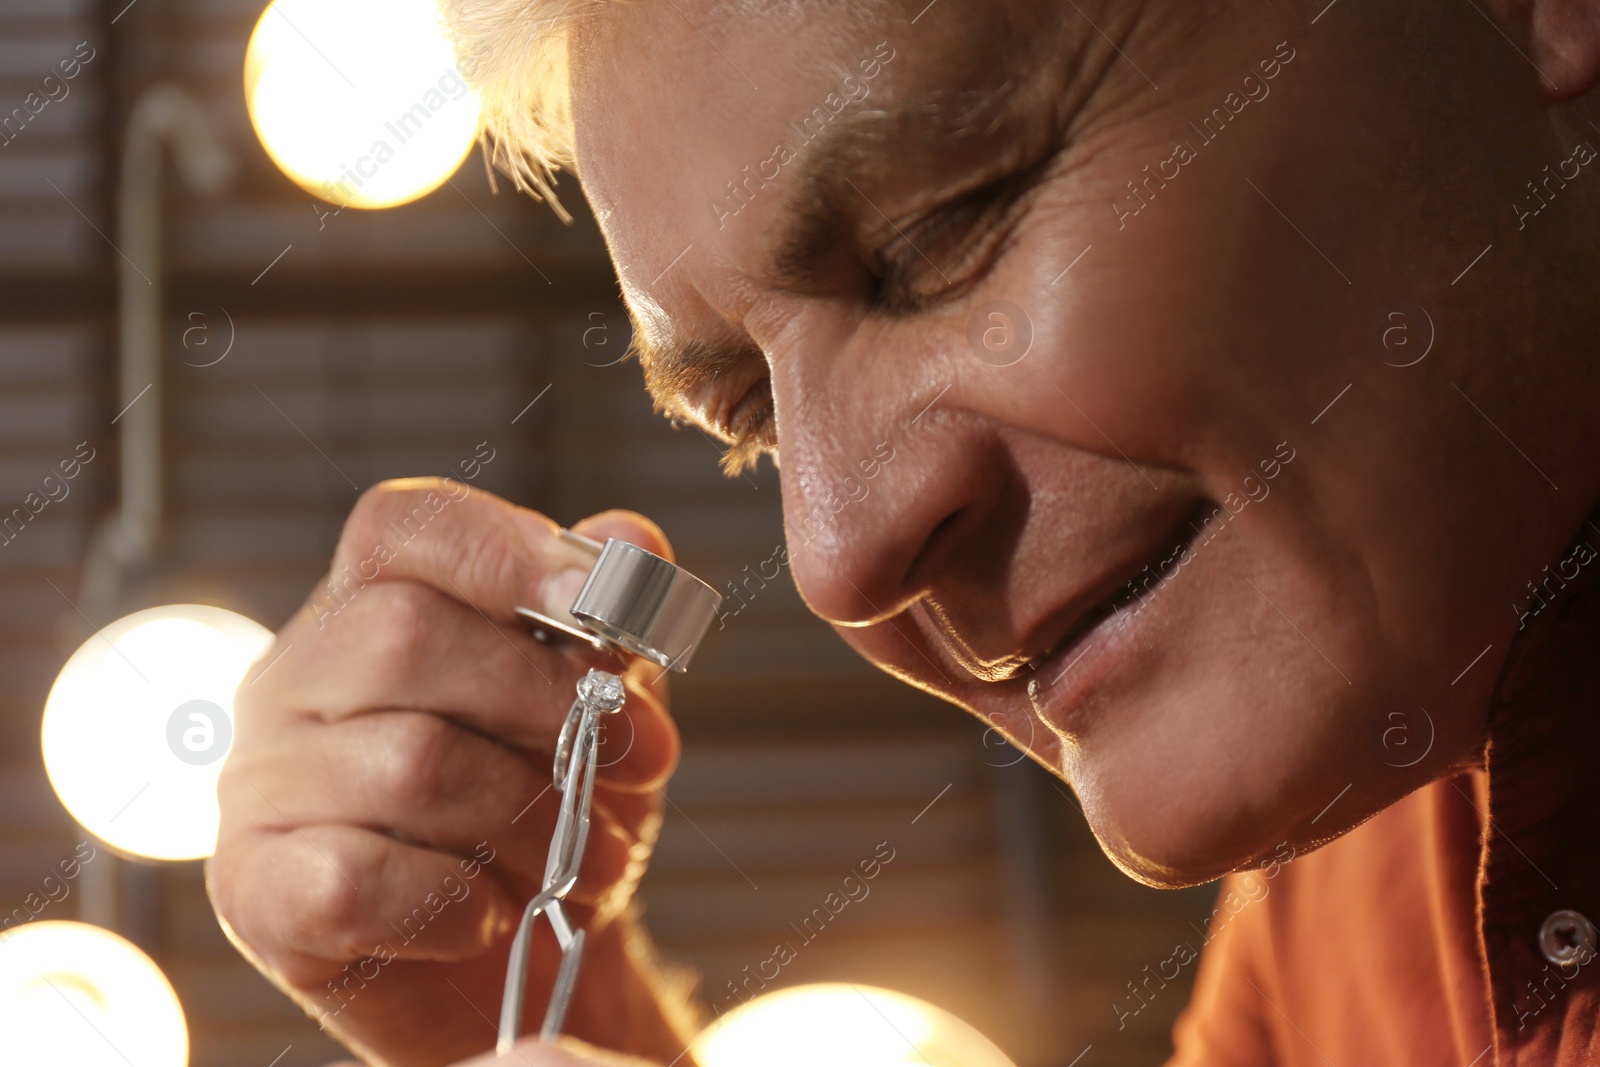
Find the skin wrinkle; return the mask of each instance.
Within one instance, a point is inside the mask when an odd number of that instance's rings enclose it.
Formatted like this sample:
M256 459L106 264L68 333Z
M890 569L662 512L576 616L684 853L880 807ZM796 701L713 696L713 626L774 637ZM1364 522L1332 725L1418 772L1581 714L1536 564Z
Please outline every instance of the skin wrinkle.
M763 280L767 285L804 291L827 280L823 255L837 244L847 201L853 205L861 194L853 187L869 183L869 168L898 153L896 146L946 145L993 134L999 126L1010 125L1025 117L1008 85L989 93L937 93L896 113L866 112L843 118L818 140L823 142L810 153L785 210L789 218L782 227ZM940 201L982 183L986 174L1008 169L1002 160L922 194L922 201ZM979 129L973 125L990 108L999 112ZM913 203L905 214L914 215L920 205ZM1020 154L1028 150L1020 144L1010 152Z
M938 92L894 118L877 111L842 116L808 149L787 201L790 218L782 228L769 264L759 272L768 286L802 290L822 272L822 252L839 244L844 212L836 205L851 184L868 185L864 170L898 139L939 143L971 134L974 109L966 105L968 95ZM644 315L634 315L634 352L645 372L646 384L659 412L694 422L727 441L727 428L705 415L697 399L704 388L751 356L750 346L734 338L685 340L656 329L654 340ZM976 184L979 178L964 176L961 184ZM877 154L866 150L878 144Z
M923 145L938 145L944 152L952 142L993 136L1008 125L1021 125L1025 135L1003 141L999 150L1026 159L1040 155L1048 138L1059 138L1067 126L1064 116L1052 114L1042 80L1049 68L1039 68L1034 86L1017 87L1009 77L991 92L937 90L890 112L875 110L842 114L802 151L802 164L796 176L778 182L791 188L785 196L786 217L767 265L756 272L767 286L803 289L823 275L822 253L838 244L843 230L840 202L861 195L853 186L871 186L867 168L889 156ZM698 425L734 446L725 458L724 469L732 476L764 450L756 441L739 446L717 420L707 417L696 401L698 392L744 359L746 353L706 343L690 343L645 327L646 318L631 311L634 324L634 352L639 358L657 411ZM1025 38L1013 37L997 44L984 39L993 51L981 53L973 66L997 65L1028 47ZM1008 169L1004 159L980 171L959 176L949 188L929 190L924 199L941 200L962 188L981 184L984 174ZM1070 116L1076 95L1069 86L1090 66L1087 60L1073 64L1066 86L1057 90L1064 104L1058 110ZM1095 69L1103 73L1107 65L1104 57Z
M655 339L749 335L750 351L728 350L721 384L675 378L695 412L722 412L764 372L770 377L793 575L806 602L879 667L1050 748L1045 761L1076 788L1101 844L1126 871L1160 885L1206 880L1291 840L1324 841L1480 751L1489 662L1452 688L1451 680L1486 643L1505 648L1504 591L1563 535L1600 474L1574 451L1573 434L1595 418L1574 405L1595 372L1578 358L1596 316L1558 294L1600 283L1575 233L1542 226L1535 246L1506 239L1504 195L1563 144L1528 88L1529 70L1493 28L1438 1L1407 12L1344 5L1313 27L1294 5L1095 4L1002 13L1043 43L996 72L969 61L1006 38L989 5L943 0L913 28L904 4L853 4L845 33L821 11L720 27L723 51L771 59L756 95L713 62L681 91L743 109L680 113L670 130L652 100L631 98L619 87L659 75L634 41L671 37L670 55L696 47L645 4L607 13L575 70L579 141L593 198L630 293L660 305ZM898 313L873 305L865 262L891 220L918 242L928 200L960 185L943 141L892 151L883 129L915 126L925 100L967 100L1010 82L1001 108L1024 108L1026 86L1055 85L1051 158L1012 213L962 210L979 236L943 234L923 249L940 264L996 234L970 284ZM1013 663L1062 611L1115 577L1130 546L1155 545L1189 502L1233 491L1280 447L1300 456L1141 610L1125 634L1101 626L1087 682L1058 662L1037 706L1017 682L984 682L985 665ZM847 159L801 193L839 206L843 233L793 226L791 200L768 186L722 228L694 209L723 177L768 151L773 131L825 95L836 75L882 40L898 54L872 88L871 111L839 116L860 194L838 181ZM1441 725L1433 759L1409 770L1373 766L1368 733L1383 702L1402 696L1428 708ZM1424 306L1454 339L1408 375L1385 366L1372 324L1398 305ZM1015 366L995 367L974 350L967 329L995 299L1019 308L1031 320L1032 350ZM1146 177L1249 77L1262 84L1175 178ZM1557 500L1454 393L1453 380L1479 399L1530 456L1565 457ZM827 502L861 459L889 440L898 451L863 501L830 513ZM1495 343L1514 306L1516 364L1526 384L1511 394ZM1146 180L1144 210L1121 226L1113 207ZM767 261L780 248L804 286L771 277ZM1496 289L1542 293L1536 319ZM1450 281L1491 240L1496 250L1457 288ZM1594 205L1595 193L1575 181L1557 205ZM1015 533L1002 501L1027 499ZM651 271L693 248L659 285ZM1351 392L1314 426L1310 421L1347 384ZM824 529L795 542L820 507ZM1313 826L1309 821L1351 782L1341 802ZM941 281L921 263L918 287Z

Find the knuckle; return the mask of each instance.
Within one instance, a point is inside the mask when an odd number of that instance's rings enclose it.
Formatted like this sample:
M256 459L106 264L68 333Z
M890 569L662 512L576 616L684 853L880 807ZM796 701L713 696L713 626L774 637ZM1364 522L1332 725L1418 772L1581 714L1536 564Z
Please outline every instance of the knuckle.
M484 536L484 530L468 530L453 526L446 530L461 574L470 588L521 588L530 576L522 572L520 557L504 537Z
M231 844L228 836L220 835L214 854L206 860L204 865L205 887L213 909L225 928L242 932L241 925L249 913L241 904L241 888L249 883L238 872L237 849Z
M217 794L219 813L219 836L214 855L222 855L228 832L242 815L244 798L240 792L239 785L244 773L242 766L244 762L236 745L219 773L217 784Z
M409 559L404 571L446 591L448 585L477 589L520 588L532 580L530 554L521 550L522 519L512 517L520 511L502 499L445 478L429 477L380 482L361 495L345 524L330 573L334 585L361 588L377 579L392 562L403 554ZM414 551L409 548L416 541L421 547Z
M424 587L411 583L392 583L381 587L376 599L369 600L373 617L367 627L369 636L364 642L365 654L371 657L370 667L387 677L405 678L413 674L420 657L430 643L432 631L437 624L434 599Z
M385 480L372 486L361 494L347 519L342 532L336 556L338 560L358 558L369 552L383 537L390 524L401 522L420 508L426 508L424 501L432 494L437 495L445 490L446 480L436 477Z
M217 854L244 848L247 836L252 830L275 825L281 818L254 782L279 780L284 763L273 745L256 743L255 739L249 737L242 746L236 739L219 773L216 786L219 821ZM240 841L234 842L234 835L239 835Z
M456 731L446 722L434 716L422 713L405 713L395 717L388 727L380 756L375 762L378 769L374 785L380 801L403 810L427 810L449 798L452 788L451 767Z
M232 709L233 738L228 759L224 761L220 773L222 779L230 780L238 775L240 766L262 748L264 741L273 734L276 722L273 713L283 699L280 691L268 687L277 683L275 678L272 683L265 682L258 686L247 681L235 691ZM290 663L284 673L288 677L295 665Z
M630 846L625 836L607 821L594 828L600 832L593 832L581 866L581 880L594 890L603 890L623 881L627 874L630 862Z
M365 860L340 836L318 835L324 838L305 858L299 887L282 912L281 942L311 955L340 955L343 947L364 924L366 913L358 886L368 880L361 876Z
M389 514L393 510L395 497L406 492L403 481L390 480L377 483L363 491L347 517L341 535L338 555L343 556L351 549L370 540L372 534L381 529Z
M236 730L244 720L253 722L263 714L263 706L269 702L264 698L265 689L254 683L259 676L261 662L268 661L279 651L278 642L251 668L251 672L235 691L233 705L233 719Z
M206 891L225 935L263 968L294 988L304 984L306 960L339 958L356 933L364 915L359 893L341 872L363 883L359 858L336 837L307 830L318 837L314 853L307 843L270 833L225 834L205 866ZM279 895L261 885L268 870L293 872L295 892Z

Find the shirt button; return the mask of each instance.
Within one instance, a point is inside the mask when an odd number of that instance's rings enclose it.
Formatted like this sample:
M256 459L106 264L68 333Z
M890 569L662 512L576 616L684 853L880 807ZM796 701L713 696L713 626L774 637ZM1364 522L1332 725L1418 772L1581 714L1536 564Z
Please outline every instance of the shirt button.
M1585 965L1595 957L1597 943L1596 927L1586 916L1574 910L1562 909L1552 913L1543 921L1539 933L1539 944L1544 957L1552 964L1559 966Z

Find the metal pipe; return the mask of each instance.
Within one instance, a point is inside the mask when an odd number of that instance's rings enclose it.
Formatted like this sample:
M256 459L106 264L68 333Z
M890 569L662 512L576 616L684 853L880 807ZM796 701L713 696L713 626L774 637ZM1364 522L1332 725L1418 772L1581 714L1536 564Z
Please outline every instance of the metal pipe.
M233 173L234 160L198 104L180 88L163 84L146 91L132 107L125 133L118 194L118 378L119 508L98 530L85 564L81 603L86 614L99 626L111 620L127 570L150 564L163 526L164 470L162 443L164 411L162 321L164 266L162 236L163 148L169 146L175 168L190 188L203 193L219 192Z
M105 626L117 616L124 578L130 569L150 566L162 531L164 486L163 438L164 408L162 365L163 280L162 211L163 148L169 146L175 168L190 188L203 194L220 191L234 172L233 158L199 105L177 86L162 84L147 90L132 107L125 132L118 191L118 393L119 494L117 510L98 526L85 561L79 603L92 625ZM153 892L151 879L122 885L117 859L106 850L101 861L84 867L79 918L113 930L123 926L123 911L151 915L150 901L129 901L133 908L123 908L119 888L138 895L137 885Z

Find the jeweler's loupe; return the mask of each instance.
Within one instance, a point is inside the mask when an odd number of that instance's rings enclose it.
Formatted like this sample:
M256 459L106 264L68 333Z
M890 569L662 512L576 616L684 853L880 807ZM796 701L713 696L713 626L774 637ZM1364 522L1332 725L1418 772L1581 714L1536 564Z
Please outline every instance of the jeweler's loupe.
M683 672L715 616L722 597L706 583L670 561L624 541L613 539L601 543L563 529L558 536L565 547L591 564L588 577L564 618L553 617L527 607L516 607L516 613L531 623L535 638L549 642L568 636L601 651L617 649L638 655L674 672Z

